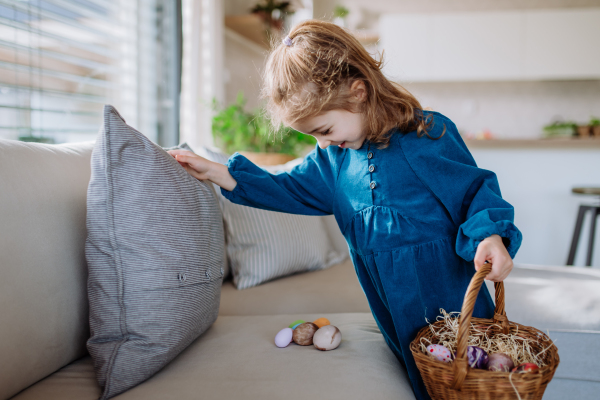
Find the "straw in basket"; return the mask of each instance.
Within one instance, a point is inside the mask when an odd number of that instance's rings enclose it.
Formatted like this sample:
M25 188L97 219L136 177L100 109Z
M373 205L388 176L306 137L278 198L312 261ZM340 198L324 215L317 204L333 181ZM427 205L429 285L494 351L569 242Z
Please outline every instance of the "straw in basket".
M435 400L541 400L546 387L551 380L559 363L558 349L546 334L534 328L511 322L507 319L504 307L504 282L495 283L495 293L496 305L494 319L472 318L475 301L485 277L491 270L491 264L484 264L474 275L467 289L461 312L457 338L457 350L455 360L451 363L445 363L437 360L422 352L420 346L421 339L425 338L427 342L436 343L436 340L429 326L422 328L411 343L410 348L429 394ZM468 338L473 325L486 328L489 337L500 334L515 334L526 339L532 339L530 344L533 351L540 352L546 366L539 368L538 373L526 373L496 372L468 367L467 356ZM445 321L437 321L432 326L441 327Z

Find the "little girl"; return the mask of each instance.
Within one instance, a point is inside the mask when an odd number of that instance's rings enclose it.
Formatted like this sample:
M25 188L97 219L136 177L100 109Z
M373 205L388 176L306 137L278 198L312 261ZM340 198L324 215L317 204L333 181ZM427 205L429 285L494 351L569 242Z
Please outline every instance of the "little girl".
M375 319L389 347L407 370L417 400L429 398L409 348L419 329L435 319L440 309L459 312L468 284L476 269L488 260L494 265L487 279L497 282L504 280L514 266L512 260L521 244L521 233L513 223L514 208L502 199L495 173L478 168L452 121L440 113L423 110L417 99L401 86L387 80L381 72L382 62L374 60L354 37L333 23L311 20L297 25L269 56L264 77L263 93L268 102L267 109L275 128L282 123L316 138L318 145L292 172L269 174L236 152L229 160L227 166L211 162L185 150L169 151L191 175L201 180L207 179L219 185L224 196L235 203L263 209L299 214L318 215L334 214L348 245L355 269ZM475 317L492 318L494 305L487 289L482 287L473 313Z

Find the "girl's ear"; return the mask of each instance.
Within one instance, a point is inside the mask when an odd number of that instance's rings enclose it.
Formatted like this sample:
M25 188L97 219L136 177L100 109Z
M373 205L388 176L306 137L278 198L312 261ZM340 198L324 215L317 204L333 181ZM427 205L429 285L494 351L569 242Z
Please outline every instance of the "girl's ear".
M367 97L367 92L366 87L363 81L359 79L353 81L350 87L350 94L352 99L359 103L366 101Z

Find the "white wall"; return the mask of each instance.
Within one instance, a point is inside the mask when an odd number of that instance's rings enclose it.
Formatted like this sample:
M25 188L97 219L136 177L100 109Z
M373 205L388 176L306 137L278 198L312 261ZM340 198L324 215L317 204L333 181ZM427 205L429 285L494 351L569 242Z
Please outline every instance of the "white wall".
M498 138L507 139L511 138L532 139L542 136L542 127L556 120L572 120L582 124L587 123L592 115L600 117L600 80L584 81L542 81L506 82L401 83L416 96L423 106L432 108L451 118L461 133L476 133L488 128Z
M600 149L584 149L580 150L572 149L557 150L541 149L511 149L472 149L471 151L479 167L493 171L497 174L503 197L515 207L515 222L523 235L523 243L515 259L516 263L548 265L565 265L569 250L579 204L598 202L596 197L571 194L571 188L578 186L591 186L600 187ZM590 223L589 215L585 221L576 258L575 265L584 266ZM600 234L597 234L592 266L600 268Z
M260 94L262 74L265 66L266 58L268 51L232 31L227 31L225 35L224 46L224 84L225 88L224 105L227 106L235 103L237 95L240 91L243 92L247 101L245 109L249 111L257 109L261 105Z

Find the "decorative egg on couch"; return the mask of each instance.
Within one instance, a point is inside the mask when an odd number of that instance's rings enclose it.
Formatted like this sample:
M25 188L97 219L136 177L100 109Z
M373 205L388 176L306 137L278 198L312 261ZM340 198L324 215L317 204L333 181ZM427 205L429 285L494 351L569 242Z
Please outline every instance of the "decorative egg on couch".
M313 344L313 337L316 331L319 329L318 326L311 322L306 322L297 326L293 331L293 341L298 344L305 346Z
M326 351L333 350L337 348L341 343L342 337L340 330L336 327L332 325L327 325L317 330L317 331L314 335L313 340L315 348L319 350Z

